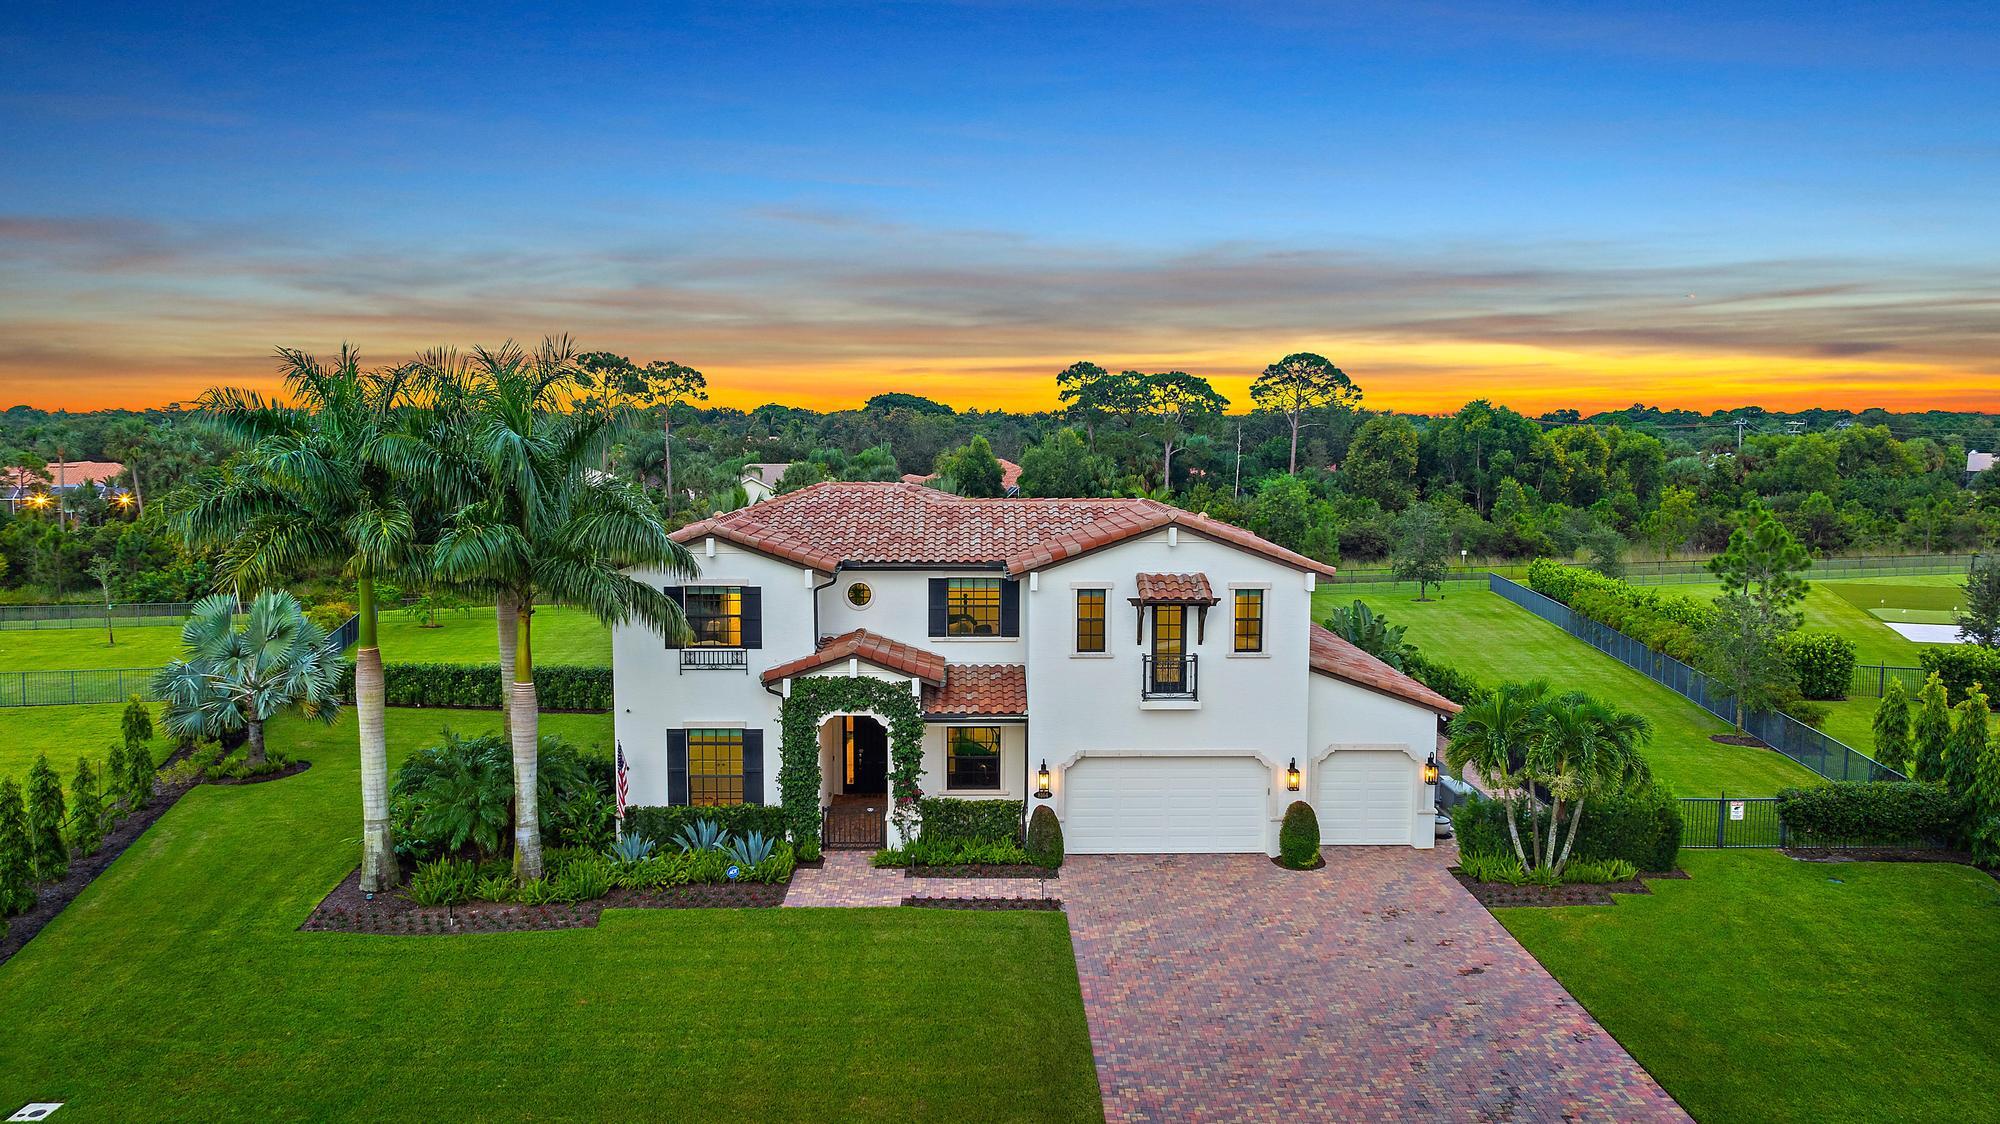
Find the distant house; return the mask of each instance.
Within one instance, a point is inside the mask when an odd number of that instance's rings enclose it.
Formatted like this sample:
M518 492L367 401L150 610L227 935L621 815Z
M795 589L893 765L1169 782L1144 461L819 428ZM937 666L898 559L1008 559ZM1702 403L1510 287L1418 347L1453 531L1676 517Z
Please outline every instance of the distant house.
M1003 458L996 458L1002 470L1002 479L1003 495L1010 497L1020 496L1019 480L1022 470L1020 465ZM906 483L928 485L934 483L938 477L937 473L929 474L904 474L901 479Z
M793 462L759 462L745 465L740 478L749 504L756 504L776 494L779 483Z
M75 462L52 462L47 467L47 481L21 467L10 467L0 470L0 498L4 498L10 511L16 511L38 493L61 497L87 487L99 492L107 490L115 480L125 472L125 466L118 462L79 461Z
M1968 451L1965 471L1968 479L1980 473L1993 469L1996 462L1996 454L1990 452Z

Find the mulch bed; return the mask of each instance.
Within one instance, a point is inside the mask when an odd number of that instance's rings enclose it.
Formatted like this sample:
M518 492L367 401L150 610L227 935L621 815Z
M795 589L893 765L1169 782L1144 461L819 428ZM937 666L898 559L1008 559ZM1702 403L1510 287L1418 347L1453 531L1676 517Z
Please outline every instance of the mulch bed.
M207 780L202 783L217 785L230 786L250 785L285 779L303 772L311 767L311 761L299 760L290 763L278 770L260 775L241 778L216 778Z
M1477 882L1454 867L1452 875L1482 905L1490 909L1504 907L1547 907L1581 905L1608 905L1613 903L1613 894L1650 894L1645 880L1664 879L1684 879L1690 876L1684 871L1645 873L1632 880L1610 883L1567 883L1554 886L1523 885Z
M1729 734L1711 734L1710 740L1717 743L1736 746L1767 749L1771 748L1767 743L1753 736Z
M1323 869L1327 865L1323 855L1316 857L1314 864L1301 868L1287 867L1280 857L1271 857L1270 860L1273 865L1288 871L1307 872Z
M972 864L949 866L917 866L904 868L905 878L1015 878L1054 879L1059 878L1060 870L1050 870L1029 864Z
M602 898L586 902L532 906L510 903L473 902L455 906L420 906L399 890L370 896L360 891L358 866L312 910L299 931L411 935L439 935L473 932L519 932L597 927L604 909L763 908L782 906L789 885L746 883L684 886L653 890L614 890Z
M73 856L66 876L58 882L37 884L37 901L27 912L7 920L7 934L0 938L0 965L4 963L51 921L156 821L177 803L194 784L169 785L161 782L156 784L154 798L147 807L122 819L106 836L97 852L89 856ZM159 767L164 769L186 758L188 751L176 749Z
M917 896L903 898L901 905L908 907L981 911L1005 911L1022 910L1045 911L1060 911L1064 908L1061 899L1045 898L1027 899L1005 898L934 898Z

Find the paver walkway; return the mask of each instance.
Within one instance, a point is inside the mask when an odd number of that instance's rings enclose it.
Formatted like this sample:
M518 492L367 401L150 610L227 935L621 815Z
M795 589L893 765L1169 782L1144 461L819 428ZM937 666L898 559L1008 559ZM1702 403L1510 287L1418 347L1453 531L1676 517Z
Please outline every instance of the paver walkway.
M870 851L828 851L823 867L796 870L784 901L784 906L809 907L851 907L900 906L905 897L955 898L1042 898L1042 881L1032 878L909 878L898 868L877 869L869 866ZM1061 878L1048 880L1048 897L1060 897Z
M1066 905L1106 1112L1109 1121L1451 1121L1686 1120L1676 1103L1446 871L1452 850L1327 848L1327 867L1307 873L1282 870L1261 856L1071 856L1063 868L1059 892Z

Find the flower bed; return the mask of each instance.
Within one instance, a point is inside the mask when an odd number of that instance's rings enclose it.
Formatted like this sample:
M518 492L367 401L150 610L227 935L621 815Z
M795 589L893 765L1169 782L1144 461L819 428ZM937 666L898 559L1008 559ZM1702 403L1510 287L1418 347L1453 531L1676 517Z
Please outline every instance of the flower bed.
M342 932L395 935L447 935L459 933L537 931L596 927L605 908L768 908L782 905L790 884L738 883L688 885L642 890L615 889L599 898L579 902L536 905L474 901L452 906L421 906L400 891L367 895L360 890L358 867L316 906L299 929L308 932Z
M1455 867L1452 875L1487 909L1507 907L1546 907L1580 905L1608 905L1613 903L1613 894L1650 894L1645 880L1664 878L1688 878L1686 872L1648 873L1626 881L1603 883L1563 883L1554 885L1514 884L1476 881Z

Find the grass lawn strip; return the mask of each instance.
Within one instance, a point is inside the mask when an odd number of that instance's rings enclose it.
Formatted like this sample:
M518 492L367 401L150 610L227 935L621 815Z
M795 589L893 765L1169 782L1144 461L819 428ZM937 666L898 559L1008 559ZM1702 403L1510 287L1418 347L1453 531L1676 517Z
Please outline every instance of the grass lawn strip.
M315 903L354 866L358 787L352 715L330 729L286 719L274 726L272 746L315 762L311 771L271 785L196 788L0 971L0 1005L11 1021L0 1041L0 1102L65 1101L64 1120L629 1118L816 1120L891 1116L910 1119L1098 1119L1098 1090L1067 930L1061 913L925 910L609 910L596 929L408 939L295 931ZM471 734L497 727L491 712L389 712L392 764L448 722ZM545 717L543 730L608 746L609 715Z
M2000 1081L2000 971L2000 882L1965 866L1912 863L1808 863L1761 852L1682 852L1690 880L1652 882L1649 896L1619 897L1611 908L1498 909L1496 916L1699 1121L1965 1121L1993 1107L1983 1093Z
M1508 679L1546 678L1559 689L1581 689L1646 715L1656 726L1645 755L1656 776L1682 796L1773 795L1783 786L1816 783L1817 774L1770 750L1717 744L1709 736L1729 732L1729 725L1675 693L1480 586L1454 586L1430 602L1416 603L1413 590L1386 591L1372 586L1323 587L1315 594L1313 618L1324 621L1334 607L1359 597L1393 623L1409 626L1407 636L1425 655L1460 668L1493 685Z

